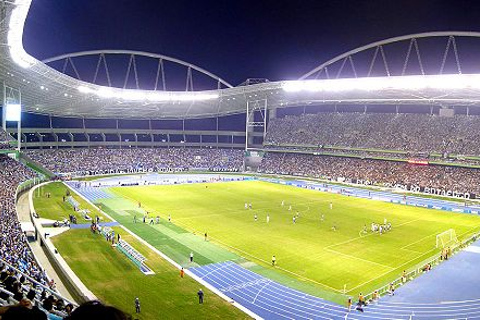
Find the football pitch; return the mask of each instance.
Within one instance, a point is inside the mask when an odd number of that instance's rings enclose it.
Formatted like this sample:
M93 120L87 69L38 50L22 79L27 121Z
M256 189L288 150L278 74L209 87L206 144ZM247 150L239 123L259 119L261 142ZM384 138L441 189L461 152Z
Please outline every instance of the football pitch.
M119 187L109 189L116 195L127 199L136 206L140 201L142 209L147 211L151 217L161 216L162 224L149 226L149 233L132 230L145 238L157 238L166 225L171 225L170 230L177 226L198 237L207 233L209 242L229 250L268 269L270 273L292 278L299 282L311 284L327 292L338 294L356 295L360 292L367 293L401 276L403 270L409 270L429 258L441 252L435 247L436 235L449 229L454 229L460 241L480 230L480 219L476 216L386 203L259 181L244 181L203 184L186 184L182 185ZM383 223L385 219L392 225L392 230L381 235L370 231L371 222ZM127 210L123 212L124 221L132 222L135 211ZM277 266L272 269L271 260L275 254ZM245 203L252 204L252 209L245 209ZM369 232L363 232L365 225ZM128 229L135 224L129 223ZM166 220L171 216L171 223Z

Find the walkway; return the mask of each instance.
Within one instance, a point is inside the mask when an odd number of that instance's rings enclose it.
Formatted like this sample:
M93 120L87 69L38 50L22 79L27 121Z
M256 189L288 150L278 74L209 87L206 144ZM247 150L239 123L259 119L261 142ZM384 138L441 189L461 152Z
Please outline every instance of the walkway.
M40 245L38 241L30 242L29 244L37 260L41 266L46 272L49 277L55 281L58 292L63 296L72 301L76 301L69 292L59 276L58 275L48 259L43 249ZM31 222L30 215L30 207L28 199L28 192L21 195L17 203L17 211L20 222Z

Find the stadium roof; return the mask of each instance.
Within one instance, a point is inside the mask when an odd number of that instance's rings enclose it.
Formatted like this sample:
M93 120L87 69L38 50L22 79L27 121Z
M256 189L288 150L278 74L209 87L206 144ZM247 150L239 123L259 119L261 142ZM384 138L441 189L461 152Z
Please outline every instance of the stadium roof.
M7 86L21 90L23 111L65 117L132 119L194 118L214 117L220 115L244 113L248 101L267 99L268 108L279 108L293 106L330 104L355 104L432 105L449 106L454 105L473 106L480 104L480 74L463 75L460 71L453 75L427 75L423 73L419 75L391 75L388 71L386 76L363 78L286 81L260 83L247 86L231 87L225 82L226 88L200 91L161 91L115 88L97 85L79 80L56 70L26 53L22 44L23 27L32 0L0 1L0 13L4 15L0 20L0 78ZM447 51L451 40L455 36L480 37L479 33L457 32L437 32L400 37L402 40L414 40L420 37L448 37ZM383 45L396 41L399 37L360 48L330 61L332 62L343 61L342 68L346 61L353 63L350 55L366 49L375 48L383 54ZM304 77L326 70L324 63Z

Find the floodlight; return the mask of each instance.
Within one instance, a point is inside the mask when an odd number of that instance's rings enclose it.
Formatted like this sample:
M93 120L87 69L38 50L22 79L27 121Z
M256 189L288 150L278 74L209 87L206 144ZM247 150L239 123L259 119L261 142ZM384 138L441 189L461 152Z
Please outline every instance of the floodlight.
M6 121L12 121L19 122L21 119L21 105L19 104L6 104L6 111L5 115L6 117Z

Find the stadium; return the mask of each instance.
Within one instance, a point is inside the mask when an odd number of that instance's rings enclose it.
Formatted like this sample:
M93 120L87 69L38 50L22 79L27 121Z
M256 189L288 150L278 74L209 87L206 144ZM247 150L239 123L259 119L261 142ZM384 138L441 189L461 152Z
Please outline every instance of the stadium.
M480 74L476 55L480 50L480 31L435 31L392 37L360 46L337 55L293 80L272 81L262 78L249 78L238 86L200 66L175 57L138 50L91 50L64 54L40 60L27 53L21 41L33 0L0 1L0 95L2 103L0 146L0 199L2 236L0 242L0 317L9 319L211 319L480 319L478 277L480 220Z

